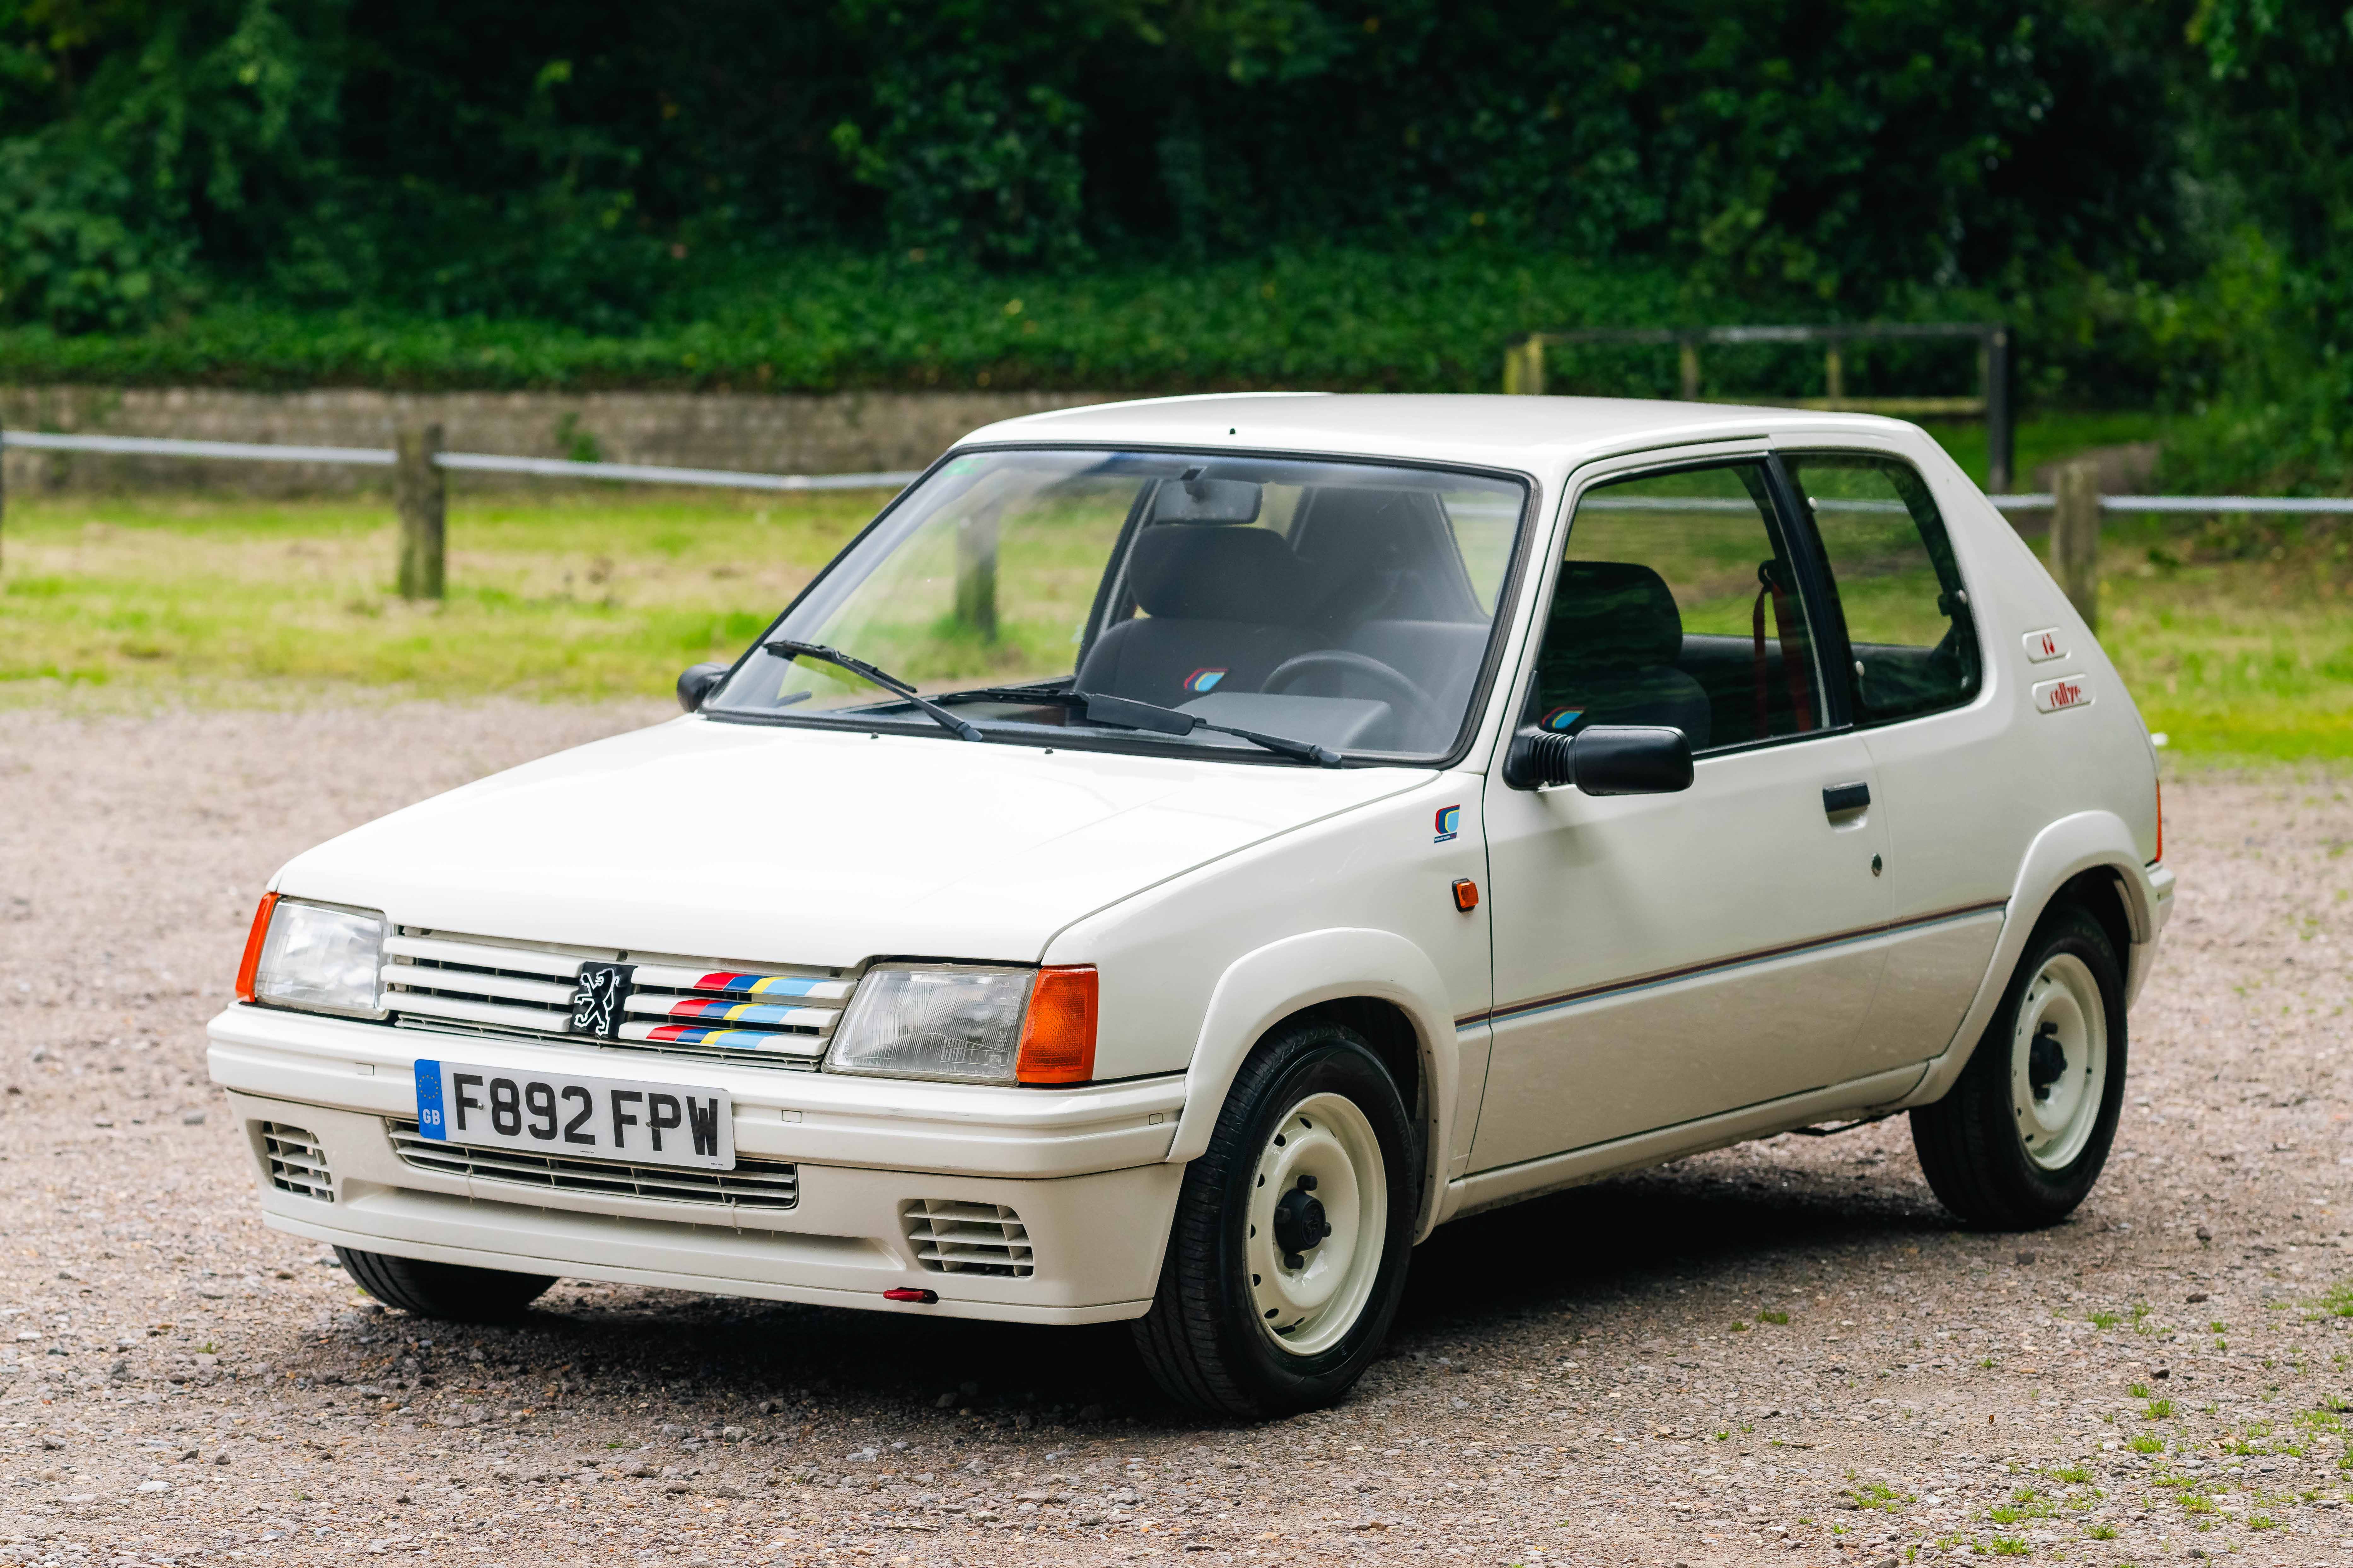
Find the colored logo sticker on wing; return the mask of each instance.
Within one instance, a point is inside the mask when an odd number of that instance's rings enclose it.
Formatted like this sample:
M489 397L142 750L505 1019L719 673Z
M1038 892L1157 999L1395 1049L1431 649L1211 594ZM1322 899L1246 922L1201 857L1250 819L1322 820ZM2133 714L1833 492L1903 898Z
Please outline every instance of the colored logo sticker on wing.
M1212 667L1195 669L1183 683L1183 689L1197 695L1209 693L1229 672L1229 668Z
M1542 721L1542 728L1555 731L1567 731L1583 717L1584 710L1561 706L1547 712Z
M1461 809L1459 804L1439 808L1435 815L1435 826L1436 831L1433 842L1443 843L1458 837Z

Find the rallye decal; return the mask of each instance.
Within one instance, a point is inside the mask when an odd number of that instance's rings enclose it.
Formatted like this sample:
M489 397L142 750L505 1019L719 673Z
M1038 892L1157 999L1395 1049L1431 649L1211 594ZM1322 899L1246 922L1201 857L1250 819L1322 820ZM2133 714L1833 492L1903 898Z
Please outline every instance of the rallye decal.
M1229 672L1229 668L1205 668L1194 670L1183 683L1183 689L1198 695L1211 692Z
M1433 841L1441 844L1458 837L1461 810L1459 804L1440 807L1435 814L1435 836Z
M2027 658L2033 663L2046 662L2063 657L2067 651L2055 627L2024 633L2022 640Z
M2031 689L2035 704L2039 710L2047 714L2092 705L2093 698L2082 676L2078 673L2035 684Z

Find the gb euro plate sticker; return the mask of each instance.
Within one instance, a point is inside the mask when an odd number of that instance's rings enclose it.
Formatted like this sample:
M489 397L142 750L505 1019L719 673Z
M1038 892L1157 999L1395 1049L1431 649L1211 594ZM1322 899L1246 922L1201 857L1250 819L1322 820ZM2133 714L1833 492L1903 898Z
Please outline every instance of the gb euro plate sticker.
M2027 657L2031 663L2046 662L2063 657L2067 651L2056 628L2047 628L2025 633L2022 641Z
M2080 675L2071 675L2035 684L2031 689L2037 709L2044 714L2092 705L2093 698Z

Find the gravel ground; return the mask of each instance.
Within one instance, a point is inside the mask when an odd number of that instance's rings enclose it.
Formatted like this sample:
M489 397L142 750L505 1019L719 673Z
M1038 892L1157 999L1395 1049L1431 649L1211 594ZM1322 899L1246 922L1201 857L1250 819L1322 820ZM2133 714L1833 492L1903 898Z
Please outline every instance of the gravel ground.
M2175 783L2168 844L2182 877L2181 914L2136 1021L2134 1076L2117 1160L2073 1224L2025 1238L1963 1233L1930 1200L1901 1124L1746 1146L1451 1226L1422 1249L1392 1349L1344 1408L1262 1427L1215 1426L1171 1411L1140 1379L1120 1328L1036 1331L562 1284L522 1327L454 1329L375 1310L316 1248L261 1227L241 1144L205 1078L201 1024L224 996L257 889L282 858L348 824L494 767L656 716L658 709L418 707L77 721L5 712L0 721L0 1563L346 1562L374 1552L460 1563L927 1563L1126 1561L1873 1563L1974 1552L2109 1563L2242 1552L2249 1563L2353 1563L2342 1405L2353 1344L2342 1084L2353 812L2341 787L2287 779Z

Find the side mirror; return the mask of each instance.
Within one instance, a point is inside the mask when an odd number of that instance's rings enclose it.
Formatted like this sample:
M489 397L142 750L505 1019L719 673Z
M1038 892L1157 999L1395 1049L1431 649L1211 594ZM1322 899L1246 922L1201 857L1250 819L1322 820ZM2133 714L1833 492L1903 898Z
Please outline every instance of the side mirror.
M724 662L703 662L691 666L679 676L676 686L676 694L681 709L689 714L699 711L704 700L727 676L732 666Z
M1683 792L1692 786L1694 775L1688 739L1681 730L1666 727L1599 725L1570 736L1526 727L1514 735L1505 759L1504 781L1510 787L1526 790L1569 784L1594 796Z

